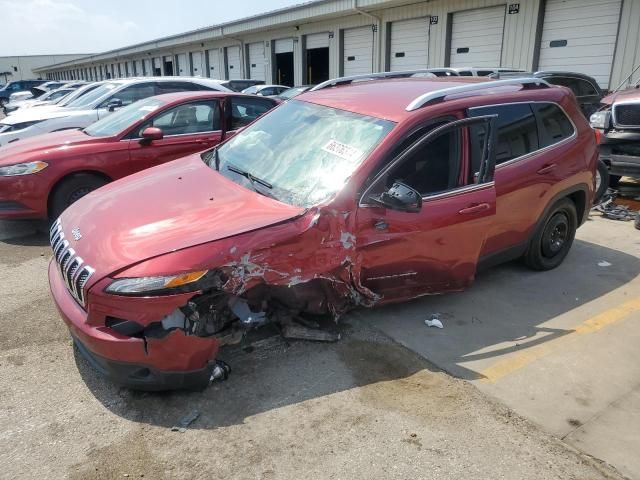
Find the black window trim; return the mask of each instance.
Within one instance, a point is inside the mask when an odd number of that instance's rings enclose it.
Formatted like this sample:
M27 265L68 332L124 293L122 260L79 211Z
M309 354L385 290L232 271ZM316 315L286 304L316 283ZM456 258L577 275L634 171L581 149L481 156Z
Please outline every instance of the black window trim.
M496 171L504 167L520 161L528 159L528 158L558 147L567 143L577 138L577 129L575 124L572 119L565 110L559 103L550 101L522 101L520 102L510 102L486 105L480 105L476 107L467 108L467 115L469 119L469 112L470 112L477 108L483 108L504 106L525 104L529 105L538 104L552 104L559 108L572 125L573 131L572 135L556 143L538 149L521 156L514 158L502 163L494 165ZM539 125L539 117L532 107L532 113L535 119L537 127ZM538 132L538 141L541 137L540 132Z

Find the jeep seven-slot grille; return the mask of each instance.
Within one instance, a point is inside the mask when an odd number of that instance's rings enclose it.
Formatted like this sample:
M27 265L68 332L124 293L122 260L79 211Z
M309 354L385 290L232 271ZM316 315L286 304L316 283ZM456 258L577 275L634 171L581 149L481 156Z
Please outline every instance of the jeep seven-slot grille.
M85 306L84 288L88 281L95 271L93 268L85 264L82 258L77 255L74 249L70 247L70 243L65 237L60 220L59 218L52 226L50 232L50 241L53 252L58 268L67 288L73 297L83 306Z
M624 104L620 105L614 105L614 116L616 125L623 126L627 126L640 127L640 104Z

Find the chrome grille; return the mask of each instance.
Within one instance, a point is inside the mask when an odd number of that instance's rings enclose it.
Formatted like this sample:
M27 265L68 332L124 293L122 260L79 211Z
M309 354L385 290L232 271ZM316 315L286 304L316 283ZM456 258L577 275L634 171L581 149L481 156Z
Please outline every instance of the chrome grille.
M50 241L53 252L58 268L67 288L73 297L83 306L85 306L84 288L88 281L95 271L93 268L85 264L82 258L78 256L73 248L71 248L69 241L65 238L60 219L58 219L52 226L50 232Z
M640 104L623 104L614 104L613 110L614 124L618 126L640 128Z

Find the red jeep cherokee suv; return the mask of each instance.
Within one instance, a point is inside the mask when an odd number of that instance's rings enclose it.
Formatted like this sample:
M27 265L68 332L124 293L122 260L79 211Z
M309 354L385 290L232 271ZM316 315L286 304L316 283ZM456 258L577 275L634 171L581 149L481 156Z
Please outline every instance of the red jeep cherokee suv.
M586 219L593 195L597 153L594 135L570 91L535 78L489 81L464 78L423 78L385 79L388 73L329 81L273 110L216 148L141 172L89 194L64 212L50 230L54 256L48 271L54 300L78 347L98 369L124 385L144 389L199 388L206 386L215 368L219 344L248 326L269 320L286 324L308 314L339 314L357 306L370 306L463 289L471 284L479 268L520 257L533 269L546 270L558 266L569 252L577 227Z

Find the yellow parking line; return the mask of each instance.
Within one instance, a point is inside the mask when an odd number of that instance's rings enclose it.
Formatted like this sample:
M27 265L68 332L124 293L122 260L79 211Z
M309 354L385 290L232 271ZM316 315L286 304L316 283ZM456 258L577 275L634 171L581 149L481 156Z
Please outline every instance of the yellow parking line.
M497 362L486 369L480 372L482 382L493 383L506 376L524 367L556 350L563 340L575 338L573 335L566 335L555 340L533 346L517 354L506 358ZM640 298L636 298L608 310L585 321L575 328L572 333L576 333L581 335L590 334L624 319L634 312L640 310Z

